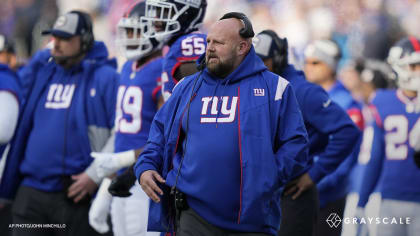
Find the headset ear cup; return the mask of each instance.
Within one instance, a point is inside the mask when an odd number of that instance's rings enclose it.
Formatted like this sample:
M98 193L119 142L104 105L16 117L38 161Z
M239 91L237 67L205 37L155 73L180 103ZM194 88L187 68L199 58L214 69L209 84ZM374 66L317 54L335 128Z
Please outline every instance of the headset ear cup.
M260 33L261 34L265 34L269 35L272 39L277 48L274 53L273 60L277 73L285 66L288 64L288 43L286 38L280 38L274 31L270 30L265 30Z
M82 39L82 48L83 52L85 52L89 50L92 46L93 42L93 38L91 33L89 32L84 33L81 37Z
M89 15L86 13L79 11L71 11L74 13L78 14L83 20L86 25L86 30L81 35L81 51L83 52L87 52L93 45L94 41L93 30L93 26L92 21Z

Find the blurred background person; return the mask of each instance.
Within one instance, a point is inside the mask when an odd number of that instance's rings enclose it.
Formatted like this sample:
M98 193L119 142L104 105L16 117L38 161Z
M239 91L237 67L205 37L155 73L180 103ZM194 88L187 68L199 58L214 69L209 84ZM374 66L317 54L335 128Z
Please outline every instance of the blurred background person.
M18 122L21 99L21 92L17 73L13 69L14 65L16 61L15 56L14 47L10 41L5 36L0 34L0 182L1 180L7 154L9 148L8 144L12 139ZM11 235L11 232L8 225L12 222L11 205L10 201L0 201L0 231L6 235Z
M207 4L207 0L201 0L196 3L185 1L168 0L170 1L156 0L158 1L146 1L147 6L146 15L141 19L144 21L146 29L144 33L148 37L154 38L168 46L169 48L167 52L164 56L162 76L161 77L163 102L168 100L176 83L186 76L193 74L197 72L196 63L197 59L205 52L206 46L206 35L198 31L200 25L201 25L206 13Z
M365 59L359 58L348 64L345 68L346 72L341 74L343 82L353 80L351 88L352 95L358 97L361 101L363 106L362 111L365 125L367 125L374 121L375 116L371 108L371 103L375 96L377 90L385 89L393 87L395 77L393 72L388 64L382 61L374 59ZM346 204L344 213L344 217L352 218L361 216L360 212L357 212L357 203L359 199L359 194L363 179L366 163L370 156L371 146L372 129L366 128L363 132L363 139L358 157L358 160L350 175L351 183L349 193L346 200ZM376 192L372 197L367 207L367 214L362 214L371 217L379 217L380 194ZM344 224L342 235L355 235L358 229L357 225L349 224ZM370 223L371 233L375 230L375 225Z
M410 223L396 224L378 224L377 235L417 235L420 229L420 192L418 185L420 178L420 173L414 162L414 152L420 150L420 134L419 130L420 110L420 100L418 94L420 90L420 39L412 36L401 39L389 51L388 61L397 75L398 89L377 91L372 101L372 107L375 118L368 128L372 133L365 142L369 143L370 150L364 161L366 165L360 190L360 197L358 204L362 213L371 193L375 190L381 193L380 215L381 219L387 218L410 219Z
M13 223L66 224L66 229L42 229L34 231L25 229L13 229L14 235L43 235L47 233L73 235L88 234L94 236L96 232L88 225L88 215L90 200L101 180L92 164L91 151L112 150L113 146L106 146L111 139L115 116L116 95L119 76L116 71L116 60L109 60L106 48L103 43L94 40L93 27L89 14L78 11L72 11L59 17L52 28L42 32L53 37L53 48L39 51L33 59L26 65L21 74L26 86L24 91L25 101L17 130L8 157L0 188L0 197L13 200Z
M325 176L333 172L339 165L353 150L354 144L358 139L360 135L360 131L354 124L347 114L339 105L332 101L324 89L319 86L307 81L303 72L295 69L288 61L288 47L287 40L278 37L276 33L270 30L263 30L254 40L254 45L257 55L261 57L269 70L278 74L290 82L295 91L297 100L300 107L308 134L310 144L309 155L312 158L317 157L316 163L311 159L311 165L301 173L292 177L293 180L287 185L281 200L282 218L281 226L278 235L315 235L318 222L319 203L318 192L316 186L322 179Z
M122 68L118 91L115 122L116 126L115 153L91 153L95 158L97 172L105 177L115 173L119 175L111 182L108 178L103 181L89 212L89 222L98 232L104 233L110 230L107 221L108 212L111 212L112 229L115 236L145 236L160 235L155 232L147 232L147 227L149 204L149 197L145 194L136 180L132 166L143 149L147 142L150 128L154 116L158 109L158 100L160 96L160 78L162 71L162 61L161 52L162 44L153 39L145 38L142 34L143 26L140 19L145 13L145 1L137 1L131 5L121 18L117 28L118 33L116 43L127 61Z
M317 40L308 45L304 52L305 58L305 64L304 71L308 81L318 84L328 93L331 99L339 105L347 112L349 116L362 132L364 125L364 121L362 115L361 106L358 102L354 100L350 93L337 78L337 70L338 64L341 54L339 47L334 41L326 39ZM318 183L318 187L320 202L320 215L317 227L317 235L341 235L341 223L337 228L328 226L326 221L332 212L336 213L342 219L344 212L345 203L351 181L349 173L357 162L357 156L359 152L360 138L359 141L354 143L353 152L345 158L345 159L333 173L329 174ZM318 158L314 157L315 164Z

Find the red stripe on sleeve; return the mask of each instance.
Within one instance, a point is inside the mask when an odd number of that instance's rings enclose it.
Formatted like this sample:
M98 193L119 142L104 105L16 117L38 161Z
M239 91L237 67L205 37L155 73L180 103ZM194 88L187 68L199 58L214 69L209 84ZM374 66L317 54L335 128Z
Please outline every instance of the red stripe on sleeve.
M409 38L413 47L415 50L416 51L420 51L420 44L418 40L413 36L410 36Z

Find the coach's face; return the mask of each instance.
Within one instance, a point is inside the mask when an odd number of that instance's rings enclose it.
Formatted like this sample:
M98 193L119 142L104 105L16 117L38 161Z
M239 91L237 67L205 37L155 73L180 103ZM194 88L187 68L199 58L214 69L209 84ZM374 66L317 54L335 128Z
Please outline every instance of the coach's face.
M207 38L206 61L206 65L210 73L218 77L224 78L228 75L235 69L236 65L236 61L238 54L238 49L239 43L241 39L238 32L243 27L240 22L236 19L226 19L218 21L212 25L209 31Z
M54 44L53 48L51 51L52 56L56 59L57 63L60 64L60 60L69 58L79 54L79 53L81 49L81 43L80 36L74 36L70 38L63 38L55 36L53 36Z

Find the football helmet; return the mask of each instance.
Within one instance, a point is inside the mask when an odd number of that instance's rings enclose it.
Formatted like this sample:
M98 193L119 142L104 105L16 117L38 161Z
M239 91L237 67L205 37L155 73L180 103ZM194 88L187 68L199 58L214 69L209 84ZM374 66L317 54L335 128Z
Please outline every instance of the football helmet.
M142 26L140 18L145 15L145 8L146 4L144 1L140 1L133 4L123 16L117 25L117 33L116 44L119 49L124 56L129 60L138 60L162 48L163 43L159 43L156 39L150 38L145 37L142 30L147 29Z
M145 15L142 19L142 23L146 29L144 30L145 36L155 38L159 41L166 43L177 36L189 33L198 29L199 26L203 21L207 5L207 0L146 0L146 10Z
M399 87L406 90L416 91L420 91L420 72L411 71L410 66L416 64L420 64L420 40L415 37L411 36L403 38L399 41L390 49L387 61L395 72L397 76L397 82Z

